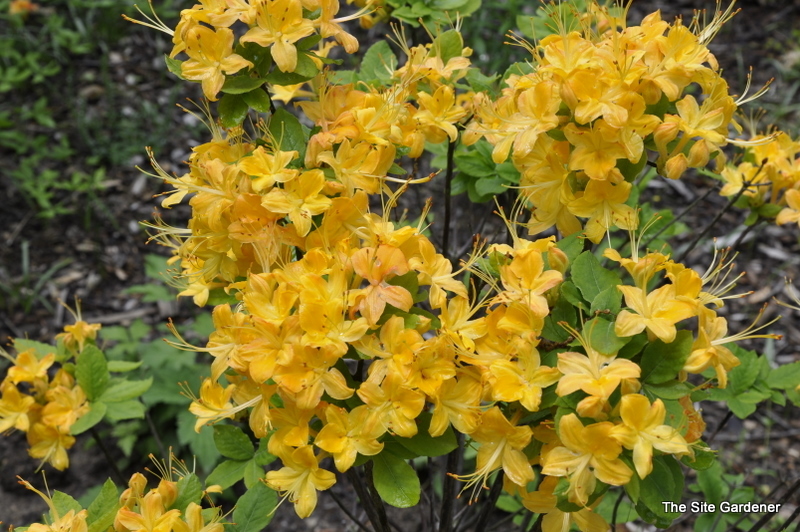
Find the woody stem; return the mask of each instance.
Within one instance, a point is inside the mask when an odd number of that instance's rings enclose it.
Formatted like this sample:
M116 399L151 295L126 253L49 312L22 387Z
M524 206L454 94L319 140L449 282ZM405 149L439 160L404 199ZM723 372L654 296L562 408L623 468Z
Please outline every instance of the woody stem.
M450 226L452 203L451 193L454 170L454 154L457 140L448 144L447 155L447 165L445 177L444 204L444 213L442 243L442 252L445 258L449 260L451 259L449 250Z

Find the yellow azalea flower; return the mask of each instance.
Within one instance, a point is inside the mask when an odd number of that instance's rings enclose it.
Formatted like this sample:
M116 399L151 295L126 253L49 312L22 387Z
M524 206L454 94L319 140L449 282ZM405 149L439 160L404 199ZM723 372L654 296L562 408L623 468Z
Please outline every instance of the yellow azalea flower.
M233 52L234 35L230 29L220 28L215 31L203 26L195 26L188 31L185 51L190 58L181 64L181 73L184 78L195 81L201 81L204 95L208 100L215 101L225 81L224 74L233 74L246 67L252 68L254 64Z
M348 54L353 54L358 51L359 45L358 41L355 37L348 33L341 27L340 23L357 18L368 12L366 9L360 10L354 14L346 17L338 18L334 18L340 8L340 0L319 0L319 5L321 12L319 18L313 22L320 28L320 33L323 38L331 37L335 38L337 42L343 46Z
M612 248L608 248L604 251L603 256L619 263L626 269L633 279L636 287L644 290L652 277L659 271L664 270L668 263L668 257L660 253L649 253L642 257L638 256L638 245L633 245L632 249L633 251L631 258L623 258L618 251ZM634 237L631 242L639 242Z
M616 184L609 181L590 180L582 194L568 204L568 209L575 215L580 217L589 218L584 230L586 237L594 243L598 243L609 230L615 226L627 230L634 230L638 225L638 215L633 208L625 204L629 197L632 184L626 181L622 181Z
M297 151L282 151L278 150L269 154L263 146L259 146L252 153L250 157L246 157L240 160L238 165L241 170L254 178L251 184L255 192L259 193L272 188L276 182L286 183L296 178L300 173L298 169L287 168L288 164L299 155Z
M496 302L508 302L517 301L528 306L535 315L542 317L547 316L549 312L549 307L546 298L543 294L560 283L564 278L558 270L544 270L544 262L540 251L532 249L518 250L510 264L500 267L500 273L501 281L505 290L497 295Z
M400 377L390 374L379 385L374 382L363 382L356 393L369 408L370 412L369 419L366 423L365 430L372 431L375 423L384 431L388 430L402 437L413 437L418 431L415 420L425 406L425 397L422 393L407 386Z
M434 437L442 435L450 424L461 433L469 434L475 431L480 421L480 404L483 391L479 373L468 368L458 370L454 378L445 380L433 398L434 407L429 429L430 435Z
M33 348L18 353L16 358L11 361L15 364L7 370L7 377L12 383L17 384L22 382L33 383L37 380L47 380L47 370L51 367L55 360L55 354L51 353L39 359L36 354Z
M73 446L76 439L67 432L63 432L55 427L35 422L27 433L27 439L30 446L28 453L32 458L41 459L43 463L49 463L55 468L60 471L65 470L69 465L69 459L66 451Z
M571 123L564 127L563 132L574 148L570 156L569 165L570 170L583 170L589 178L599 180L604 180L609 178L616 166L617 159L627 158L627 153L619 142L618 131L610 126L603 119L599 119L586 128L581 128Z
M639 378L641 373L640 367L632 361L625 359L616 359L615 354L603 355L589 345L583 337L575 331L570 331L579 340L586 351L587 355L574 352L558 353L558 369L563 375L558 382L556 393L560 396L568 395L580 389L590 395L579 402L576 410L584 417L605 418L609 396L625 381Z
M410 269L415 270L419 273L420 284L430 285L429 300L433 308L442 308L446 301L446 290L464 298L468 297L465 284L455 279L452 270L452 263L436 251L432 243L427 239L419 239L419 256L410 258L409 263Z
M449 300L446 306L442 306L439 318L441 323L439 334L451 341L452 345L459 349L470 351L474 350L475 340L486 334L486 323L484 318L472 319L479 310L482 305L472 305L467 297L457 295Z
M321 170L309 170L301 174L296 178L285 183L284 188L275 188L262 198L262 205L273 212L287 214L298 235L302 237L306 236L311 229L312 217L326 211L331 204L331 199L321 192L326 184L325 176Z
M396 147L392 144L377 146L367 142L351 143L350 139L344 139L335 151L324 151L317 156L317 161L328 165L333 169L337 179L344 185L348 195L353 196L355 189L361 189L370 194L375 194L379 192L380 186L394 162L396 154Z
M295 511L300 518L306 518L312 513L317 503L317 490L326 490L335 484L336 479L333 473L319 467L318 459L314 454L312 446L306 445L279 456L285 466L277 471L268 471L266 477L266 484L271 488L284 493L282 500L289 499L294 505Z
M532 348L528 353L520 353L517 361L501 360L494 361L489 367L493 379L492 386L493 399L508 402L519 401L521 405L531 412L538 412L543 389L559 381L561 374L559 370L555 368L541 365L539 353Z
M315 407L319 402L324 392L335 399L344 400L352 396L354 390L348 387L342 373L332 366L340 359L331 349L317 348L295 344L292 348L293 355L289 361L278 364L273 375L275 381L281 389L294 395L298 407L302 409L310 409Z
M20 392L16 385L9 380L5 380L0 387L0 434L13 429L17 429L27 433L30 424L28 413L34 405L35 401L34 397Z
M479 488L488 488L487 481L490 474L501 467L506 476L516 485L523 486L535 478L533 470L522 450L529 444L532 436L531 428L527 425L517 426L506 418L497 406L482 413L479 426L468 436L481 445L478 449L476 460L476 472L458 477L461 480L468 481L464 489L475 486L475 490ZM476 498L474 490L472 499Z
M61 515L50 496L43 493L24 480L19 480L21 484L41 497L47 505L53 519L52 523L47 524L37 523L31 525L26 529L35 532L87 532L88 528L86 521L88 513L85 509L80 511L70 510L63 515Z
M98 332L102 326L101 324L91 324L79 319L75 324L64 326L64 332L56 335L56 338L63 338L65 346L69 349L82 352L85 344L87 340L95 340Z
M251 28L241 37L240 42L253 42L264 47L271 47L271 53L276 65L282 72L294 72L297 65L297 48L293 43L315 32L311 21L303 18L303 9L300 1L294 0L256 0L256 26Z
M693 344L691 353L684 364L683 370L690 373L701 373L712 366L715 370L719 387L724 389L727 385L727 372L741 363L731 350L724 345L745 339L762 338L780 339L780 335L768 334L752 334L772 324L774 320L759 327L755 326L763 313L763 309L749 327L743 331L733 335L727 336L727 322L725 318L717 315L715 311L700 306L698 336Z
M615 323L615 333L621 337L633 336L647 329L648 333L651 337L657 337L665 343L670 343L675 339L677 332L675 324L694 315L695 311L691 304L677 299L675 286L669 284L656 289L648 293L637 287L621 285L617 287L624 295L626 305L632 309L635 313L625 310L620 312Z
M455 142L459 133L454 124L466 115L466 109L456 104L453 88L448 85L441 85L431 94L420 92L416 95L420 110L414 114L414 120L419 126L424 128L425 137L431 142L440 143L449 137L450 142Z
M657 398L651 405L649 399L643 395L635 394L627 394L621 398L620 414L623 424L616 427L613 436L628 449L633 449L633 461L639 477L643 479L652 472L652 464L653 448L668 454L681 455L690 455L691 451L686 441L674 427L664 424L666 409L662 401Z
M341 472L347 471L353 464L358 454L365 456L372 456L381 452L384 445L376 440L384 433L380 425L367 423L369 412L364 404L349 411L330 404L325 411L325 424L315 438L315 445L331 454L337 469Z
M69 432L70 427L81 417L89 411L89 406L86 402L87 398L80 386L76 386L71 389L63 386L59 386L49 390L46 395L48 402L41 411L41 420L44 424L55 427L64 432Z
M174 532L223 532L225 526L220 521L221 517L218 513L214 515L208 520L204 519L202 506L194 502L190 502L187 506L184 512L183 520L177 520L173 525ZM207 493L211 492L216 493L210 485L205 491Z
M784 196L787 206L779 212L776 218L776 224L781 225L789 223L796 223L800 224L800 190L794 189L788 189Z
M200 432L201 427L206 424L225 418L232 418L235 412L231 400L231 396L235 390L235 385L230 385L224 388L215 381L207 378L203 381L200 391L200 397L194 400L188 409L198 418L195 425L195 431Z
M138 513L132 510L124 507L117 512L117 522L131 532L171 532L175 524L179 522L181 512L177 509L166 511L162 496L158 491L152 490L141 499L138 506Z
M602 421L585 427L574 413L561 417L559 424L559 435L563 446L554 448L542 458L542 474L557 477L568 477L570 484L568 492L570 501L586 507L590 496L594 491L597 479L611 485L620 486L628 483L633 473L618 457L623 447L613 438L614 424Z
M564 512L557 508L557 497L553 494L559 481L558 477L545 476L539 485L538 490L533 492L524 493L521 498L523 505L529 510L536 513L545 514L542 519L541 526L543 532L569 532L572 528L572 524L576 525L581 532L608 532L609 526L603 517L595 513L589 508L584 508L576 512Z
M386 282L389 276L402 275L409 271L408 262L403 252L396 247L388 245L380 245L375 248L371 247L361 248L352 255L351 262L356 274L368 281L370 286L350 293L354 300L354 305L372 326L377 323L384 311L386 303L407 312L413 304L412 296L404 287L390 285Z

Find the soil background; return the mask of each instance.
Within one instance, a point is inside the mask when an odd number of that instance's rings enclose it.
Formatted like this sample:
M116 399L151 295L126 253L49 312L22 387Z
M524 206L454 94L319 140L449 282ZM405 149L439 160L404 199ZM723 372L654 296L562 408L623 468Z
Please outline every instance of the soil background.
M171 317L178 321L194 316L190 302L146 303L124 292L129 286L145 283L144 258L147 253L159 253L138 222L150 219L163 185L133 168L146 165L143 146L140 154L123 165L108 168L104 189L96 200L74 214L47 221L39 220L2 171L11 166L14 153L0 150L0 186L4 192L0 214L0 280L19 283L24 273L19 259L24 241L30 250L30 272L41 274L62 258L71 260L45 283L28 312L19 307L0 307L0 344L16 336L49 342L71 318L55 301L71 302L79 296L85 320L125 326L140 318L155 325ZM739 1L742 12L724 27L711 46L732 87L743 87L749 67L753 67L755 87L775 77L774 87L762 102L798 130L796 97L800 74L800 0ZM197 88L163 75L162 57L167 45L153 32L136 30L122 38L109 55L109 75L125 101L156 101L171 131L154 150L165 171L179 171L192 146L204 141L208 135L195 118L173 106L188 97L198 98ZM744 424L733 418L715 437L714 446L733 472L742 473L760 496L800 474L800 416L795 408L761 408ZM740 282L740 290L754 292L742 302L731 302L728 316L732 329L749 323L753 316L745 309L757 307L782 294L785 276L798 278L799 252L797 227L768 226L757 229L740 243L739 269L747 272ZM33 480L38 464L27 455L24 434L14 433L0 438L0 521L20 527L40 518L45 504L16 483L16 475ZM70 452L71 467L64 473L45 468L50 488L78 495L106 479L109 467L90 438L82 436ZM288 503L279 509L269 530L343 531L356 529L330 496L323 493L313 518L298 521ZM655 205L681 208L703 193L711 184L704 178L688 176L678 183L654 179L649 198ZM766 316L784 315L776 328L785 336L773 345L775 360L781 364L797 360L800 337L798 313L769 304ZM682 14L687 21L695 7L713 7L713 2L633 0L630 19L633 24L657 8L667 20ZM86 84L77 88L75 97L84 99L88 112L100 115L111 112L108 99ZM696 209L683 221L695 231L709 223L706 214L722 207L726 201L712 193L705 208ZM744 215L732 212L716 227L715 234L729 244L734 242ZM424 509L390 515L402 531L419 529L426 521ZM333 491L348 509L364 521L351 491L343 481ZM726 411L711 403L704 412L710 434L716 430ZM456 219L469 220L479 210L460 198L455 201ZM188 209L182 206L162 214L178 226L188 218ZM710 244L691 254L690 264L708 264L711 254ZM99 68L95 60L76 57L74 68L89 71ZM385 27L358 35L363 46L389 29ZM796 494L783 508L790 513L799 502ZM423 193L441 198L436 182ZM690 530L687 523L677 523L671 530ZM25 99L26 95L12 94L8 97Z

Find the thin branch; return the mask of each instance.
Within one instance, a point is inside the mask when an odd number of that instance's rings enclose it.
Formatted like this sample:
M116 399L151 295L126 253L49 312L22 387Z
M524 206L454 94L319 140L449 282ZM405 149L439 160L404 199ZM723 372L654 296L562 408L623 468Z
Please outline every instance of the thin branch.
M347 517L357 525L359 529L363 530L365 532L373 532L368 528L351 512L346 508L344 504L338 496L331 490L327 490L327 492L331 497L337 505Z
M723 419L712 434L705 442L710 446L711 443L732 417L733 413L730 409L728 411Z
M797 490L800 489L800 477L798 477L794 484L788 489L777 503L778 507L779 507L788 501ZM768 512L758 520L747 532L757 532L778 512Z
M474 529L477 532L485 532L488 522L490 516L502 491L504 473L502 470L497 473L497 476L491 488L488 499L483 501L483 505Z
M611 527L612 530L616 530L617 516L618 510L621 503L624 497L625 493L624 489L621 489L619 496L616 501L613 510L612 514Z
M373 464L371 460L364 465L365 478L367 490L372 501L373 506L375 507L382 530L388 532L390 528L383 501L380 497L374 484L373 475Z
M753 182L763 169L766 162L766 159L761 165L751 180L745 182L740 190L733 196L722 210L719 211L715 217L701 233L696 236L690 244L683 252L676 262L682 262L697 245L712 229L725 213L729 211L743 194L752 186Z
M451 214L452 204L452 198L451 194L452 188L452 183L454 172L454 155L457 140L448 144L447 155L447 165L445 177L444 204L444 213L442 243L442 253L446 259L451 260L451 256L449 248Z
M463 435L459 433L457 441L458 445L457 448L450 452L447 456L445 476L444 478L442 496L442 504L440 516L439 532L451 532L453 525L453 517L455 501L456 479L451 475L457 475L459 472L460 459L462 454Z
M389 532L388 529L383 528L377 511L374 505L371 497L368 493L364 483L355 468L351 468L345 474L348 479L355 490L358 497L366 513L369 520L376 532Z
M117 465L116 461L94 427L93 426L90 430L91 435L102 451L110 467L111 471L121 486L125 486L127 483L125 479Z
M701 202L707 198L717 188L711 187L701 196L695 200L685 209L660 229L652 236L648 240L644 245L645 250L652 242L654 240L670 227L679 221L692 210Z

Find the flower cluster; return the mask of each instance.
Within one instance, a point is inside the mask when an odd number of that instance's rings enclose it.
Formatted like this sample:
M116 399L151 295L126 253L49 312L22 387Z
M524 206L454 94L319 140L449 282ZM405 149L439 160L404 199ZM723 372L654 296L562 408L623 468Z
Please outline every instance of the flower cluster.
M595 244L613 226L632 230L639 220L627 204L633 181L654 151L659 174L676 180L689 168L703 168L730 141L727 137L736 109L745 99L734 100L707 45L730 12L720 13L704 28L684 26L679 18L671 24L661 19L659 12L649 15L637 26L626 26L624 21L601 10L582 22L582 31L569 31L563 27L534 46L522 40L518 42L532 53L531 65L513 69L498 100L479 94L475 107L475 119L468 126L463 140L470 144L482 137L494 145L493 160L499 164L509 157L522 176L520 193L529 201L532 214L528 227L532 235L554 226L564 235L582 231Z
M243 127L220 128L209 120L215 139L194 149L186 176L170 176L153 162L157 175L176 189L161 204L168 208L191 194L192 220L184 230L155 223L156 239L172 248L181 270L183 291L199 304L224 301L213 310L214 331L205 347L194 347L179 338L176 346L212 356L211 372L189 408L197 417L197 428L226 419L245 422L284 466L266 474L265 482L292 502L301 518L314 511L318 493L337 482L325 459L342 473L375 456L394 457L389 445L411 440L424 431L431 440L460 432L477 448L475 472L459 477L477 491L497 470L504 473L504 488L533 512L543 513L547 531L575 521L582 530L606 530L604 519L592 511L607 487L647 481L654 470L674 471L680 458L692 464L705 425L693 405L693 394L715 383L722 389L739 361L731 342L760 336L753 329L728 337L726 319L715 313L736 281L727 279L733 265L723 256L702 275L661 253L639 254L639 238L634 231L628 256L610 248L604 256L629 273L631 284L584 249L577 232L596 243L615 226L635 231L639 214L627 204L633 180L647 162L648 150L658 153L657 168L675 180L689 167L703 167L725 146L736 106L706 45L728 14L720 14L705 28L665 23L656 12L632 28L597 8L582 32L561 31L532 47L533 69L509 76L499 98L464 88L470 52L455 29L437 36L430 45L410 47L397 35L407 60L400 68L392 52L370 49L360 71L336 77L322 74L298 84L286 77L272 100L300 98L301 120L284 109L275 110L248 135ZM522 176L519 203L507 221L511 244L477 245L458 271L425 234L424 213L417 224L391 218L399 196L422 179L402 178L401 157L419 158L427 146L447 142L452 149L460 135L468 146L483 137L492 144L496 164L510 158ZM294 42L254 38L266 32L266 22L241 39L270 48L278 69L286 73L293 43L311 34L315 22L301 17ZM532 208L531 235L555 225L566 238L523 239L517 235L519 204ZM218 25L251 4L228 2L207 23ZM256 9L299 9L307 2L255 2ZM381 194L382 212L377 215L369 196ZM225 93L226 79L213 84Z
M775 132L769 135L754 135L752 141L754 145L746 148L739 164L728 164L720 171L720 177L724 184L720 191L721 195L735 199L738 205L751 210L751 222L758 218L770 219L774 218L778 225L800 222L800 163L798 157L800 150L800 143L783 132ZM774 139L773 143L763 143L764 139Z
M43 493L24 480L19 481L26 488L38 494L47 504L50 510L50 523L33 523L27 528L33 532L85 532L92 529L113 530L117 532L130 532L140 530L156 530L160 532L222 532L223 525L218 507L203 508L199 502L200 494L196 494L180 481L172 480L173 474L162 472L164 476L155 488L147 489L147 480L143 474L136 473L131 477L127 488L117 497L118 490L110 481L105 484L95 500L87 509L73 508L59 510L58 504L49 496ZM194 478L187 471L181 479ZM213 486L201 494L215 491Z
M30 446L29 455L62 471L69 466L67 451L76 443L70 428L89 411L86 395L72 373L65 370L63 364L78 357L86 345L93 343L100 325L88 323L79 319L75 324L65 326L58 351L54 348L48 352L46 344L38 344L34 347L20 349L25 341L17 341L18 353L15 358L2 351L0 353L12 363L0 385L0 433L15 429L25 432ZM51 376L48 372L57 360L63 365Z

